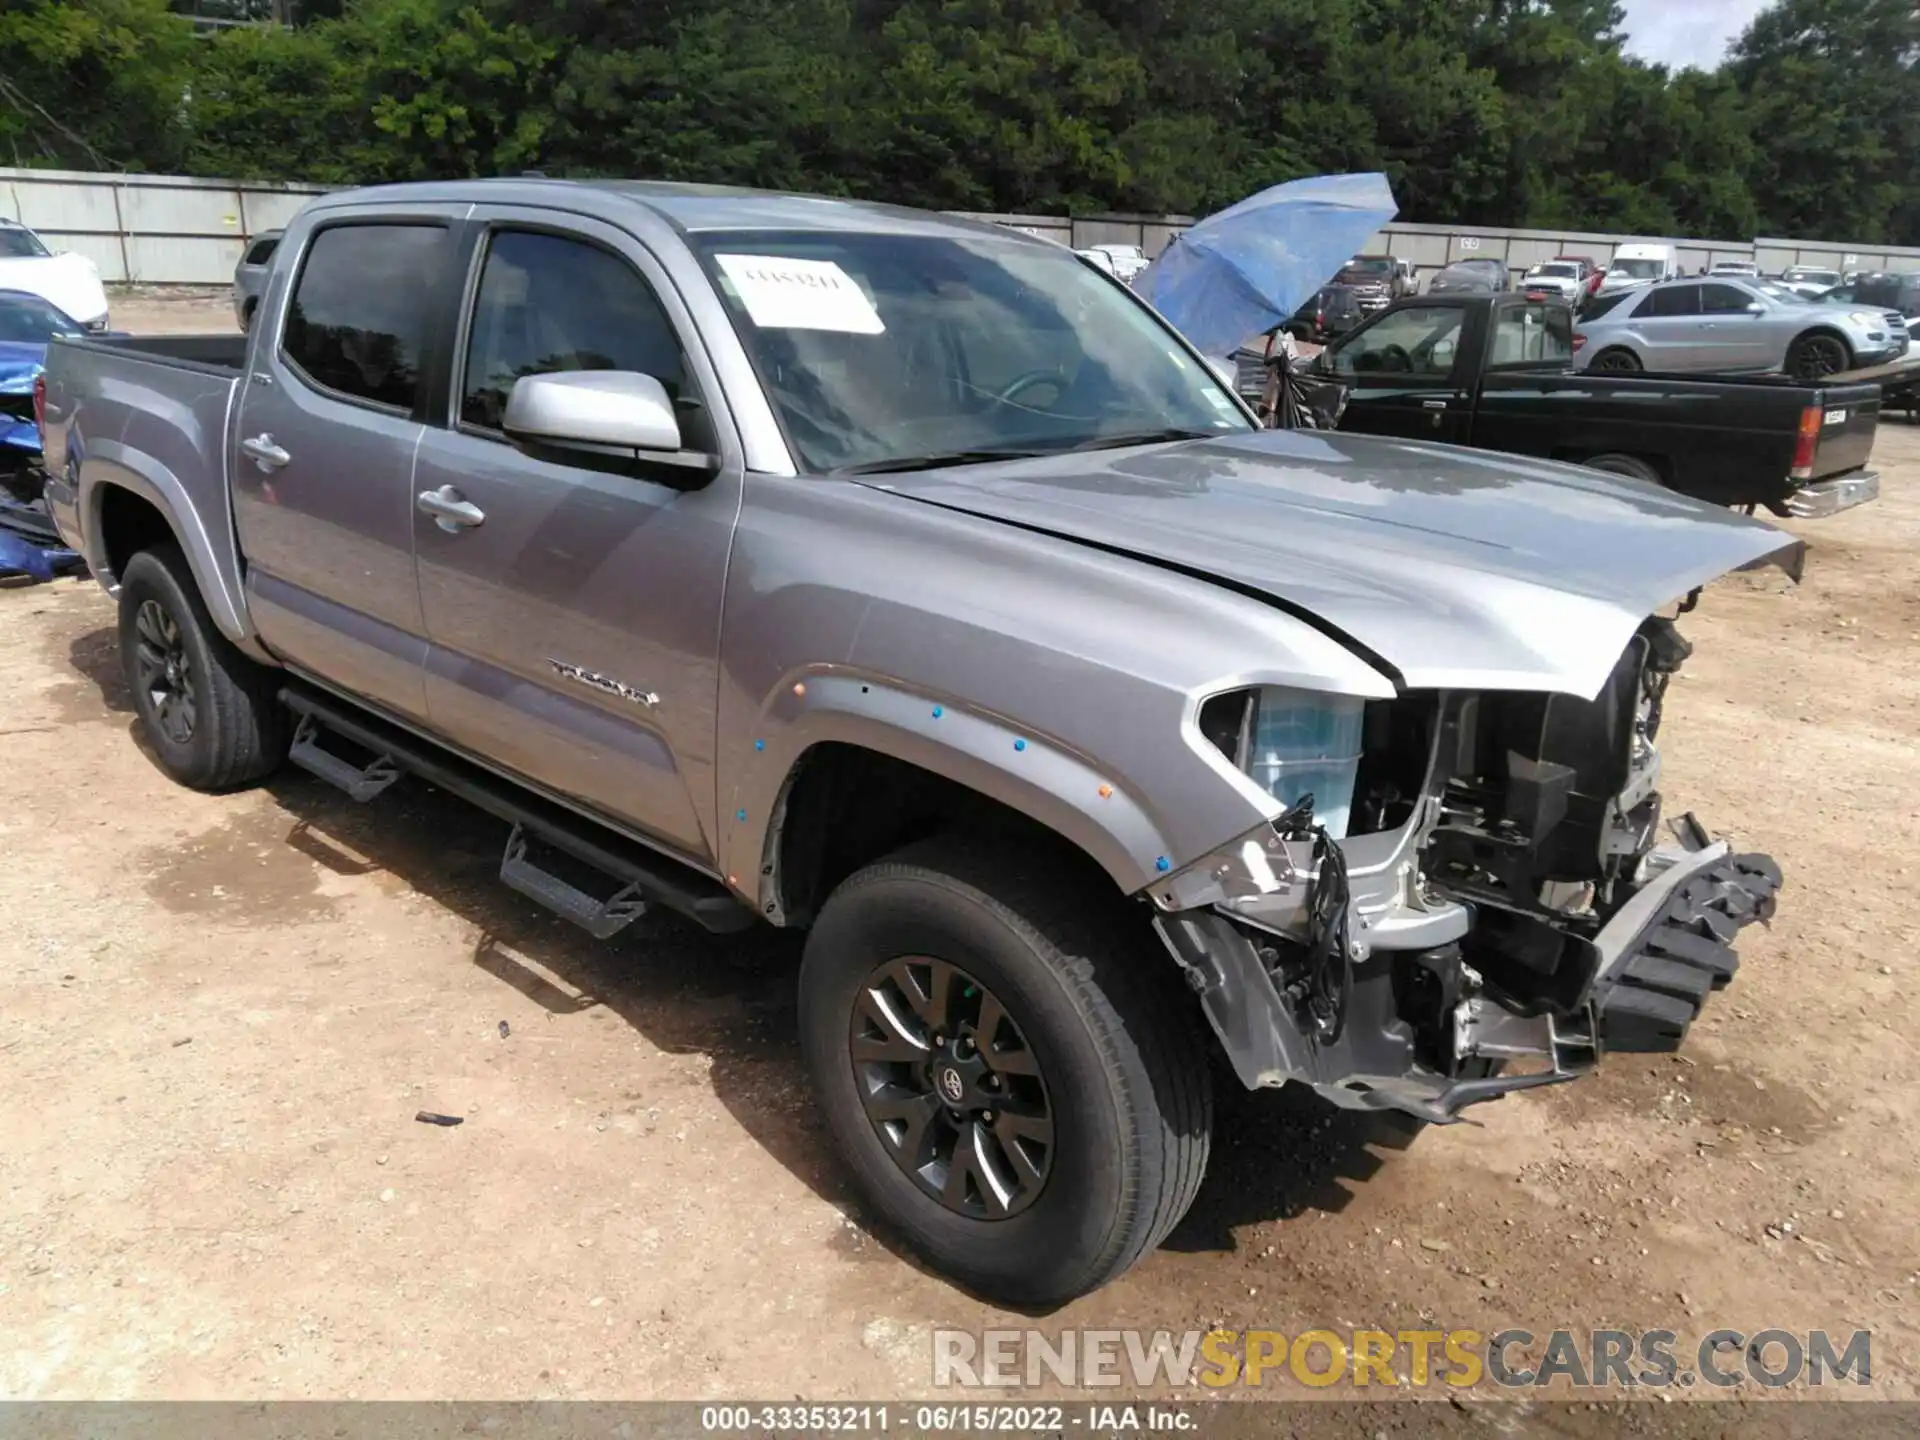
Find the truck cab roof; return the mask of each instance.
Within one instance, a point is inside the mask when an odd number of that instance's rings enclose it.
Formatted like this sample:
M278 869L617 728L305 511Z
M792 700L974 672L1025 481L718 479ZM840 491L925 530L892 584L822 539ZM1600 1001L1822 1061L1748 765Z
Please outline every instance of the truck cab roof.
M647 211L682 233L753 229L843 231L931 235L939 234L989 236L1021 244L1052 245L1051 241L988 222L880 203L836 197L799 195L741 187L646 180L566 180L518 176L514 178L417 182L344 191L310 202L313 211L383 209L406 204L547 205L610 218L635 209Z

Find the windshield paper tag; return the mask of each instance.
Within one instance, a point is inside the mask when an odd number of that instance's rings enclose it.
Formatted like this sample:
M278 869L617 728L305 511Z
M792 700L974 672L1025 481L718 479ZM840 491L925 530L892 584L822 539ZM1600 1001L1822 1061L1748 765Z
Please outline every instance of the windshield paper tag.
M755 325L764 328L819 330L858 334L881 334L886 327L862 289L835 262L757 255L720 254L715 257Z

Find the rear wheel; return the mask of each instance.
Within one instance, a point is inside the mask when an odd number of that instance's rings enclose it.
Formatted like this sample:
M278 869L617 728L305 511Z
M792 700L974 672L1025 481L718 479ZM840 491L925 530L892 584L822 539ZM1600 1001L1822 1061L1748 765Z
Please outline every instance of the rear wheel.
M1829 332L1814 332L1798 337L1788 348L1785 361L1787 373L1799 380L1816 380L1852 368L1852 352L1843 338Z
M1616 453L1607 453L1586 458L1582 463L1591 468L1640 479L1655 484L1664 484L1664 479L1655 467L1641 457Z
M1634 372L1641 371L1644 367L1635 353L1625 348L1615 347L1599 353L1590 364L1589 370L1613 373Z
M979 1293L1013 1304L1053 1305L1091 1291L1120 1274L1164 1238L1189 1207L1204 1174L1211 1129L1210 1075L1198 1014L1173 965L1116 899L1060 882L1059 865L938 838L856 873L829 897L807 942L799 1000L803 1048L831 1135L866 1202L938 1269Z
M200 790L224 790L262 778L280 765L289 746L286 712L278 702L275 673L243 656L212 624L181 551L171 543L135 554L121 574L119 643L126 680L145 735L162 768L177 782Z

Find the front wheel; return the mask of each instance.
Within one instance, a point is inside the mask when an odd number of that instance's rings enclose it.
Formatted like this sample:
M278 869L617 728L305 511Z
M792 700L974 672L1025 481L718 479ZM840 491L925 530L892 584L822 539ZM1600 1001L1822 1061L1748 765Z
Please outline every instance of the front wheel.
M137 714L154 755L171 779L197 790L219 791L263 778L284 760L289 741L285 709L278 702L274 673L245 656L213 626L181 550L170 544L137 553L122 571L118 633L123 668Z
M1062 883L1057 865L1026 863L954 840L935 839L854 874L829 897L807 942L799 1000L802 1045L831 1136L865 1201L938 1269L978 1293L1006 1303L1054 1306L1106 1284L1162 1240L1190 1206L1204 1173L1212 1129L1209 1070L1197 1011L1172 962L1116 898Z
M1594 358L1589 367L1593 371L1612 373L1628 373L1640 371L1644 368L1635 352L1624 348L1616 347L1602 352Z
M1848 344L1840 337L1831 333L1818 332L1799 336L1786 352L1785 367L1789 375L1804 381L1815 381L1852 368L1852 357Z

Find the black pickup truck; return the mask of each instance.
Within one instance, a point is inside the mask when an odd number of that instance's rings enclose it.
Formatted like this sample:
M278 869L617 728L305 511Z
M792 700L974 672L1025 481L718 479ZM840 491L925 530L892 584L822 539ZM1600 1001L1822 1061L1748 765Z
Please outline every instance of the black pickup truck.
M1481 294L1405 298L1324 349L1310 368L1348 382L1352 390L1339 428L1570 461L1650 480L1716 504L1763 507L1778 515L1827 516L1878 496L1878 476L1868 469L1882 395L1876 383L1800 384L1778 377L1589 374L1573 371L1573 318L1565 303Z

